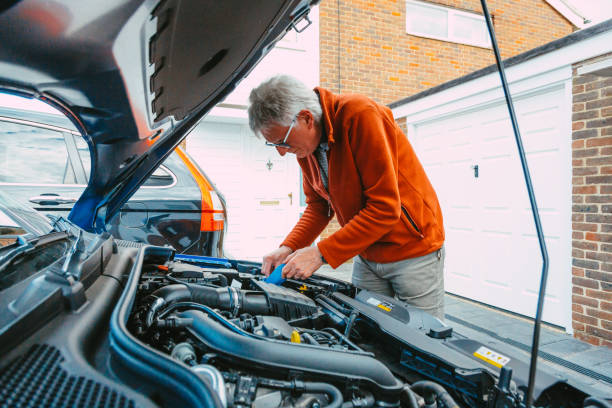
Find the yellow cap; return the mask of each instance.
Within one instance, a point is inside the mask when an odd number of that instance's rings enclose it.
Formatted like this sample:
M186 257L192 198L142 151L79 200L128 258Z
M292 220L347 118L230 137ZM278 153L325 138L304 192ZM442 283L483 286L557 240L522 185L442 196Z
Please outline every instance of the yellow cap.
M295 330L294 330L291 335L291 342L294 343L301 343L301 341L300 334Z

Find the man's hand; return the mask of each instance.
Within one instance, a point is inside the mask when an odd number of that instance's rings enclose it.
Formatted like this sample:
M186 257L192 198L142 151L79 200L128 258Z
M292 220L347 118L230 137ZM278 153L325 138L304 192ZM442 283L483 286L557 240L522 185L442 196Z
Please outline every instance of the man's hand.
M272 271L279 265L285 262L287 257L294 251L290 247L286 246L282 246L269 253L263 257L261 272L266 276L269 276Z
M312 246L300 249L294 252L286 258L284 262L286 264L282 271L282 275L284 278L305 279L309 277L323 265L321 254L317 246Z

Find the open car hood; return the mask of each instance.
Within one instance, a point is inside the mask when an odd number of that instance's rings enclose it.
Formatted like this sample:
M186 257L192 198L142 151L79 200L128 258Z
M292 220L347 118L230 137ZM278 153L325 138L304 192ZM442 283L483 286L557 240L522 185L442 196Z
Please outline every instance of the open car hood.
M231 91L236 85L287 31L302 20L317 0L269 0L265 1L219 0L110 0L103 2L78 2L67 0L13 0L0 7L0 89L24 96L42 100L61 110L71 119L87 140L91 156L91 172L88 185L68 217L86 231L102 232L107 222L208 111Z

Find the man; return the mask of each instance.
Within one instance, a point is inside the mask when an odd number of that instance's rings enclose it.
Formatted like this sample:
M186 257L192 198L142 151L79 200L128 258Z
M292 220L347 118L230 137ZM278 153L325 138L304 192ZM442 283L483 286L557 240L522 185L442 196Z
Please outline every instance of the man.
M395 297L421 308L443 319L443 295L444 234L441 210L435 192L405 135L395 122L390 110L362 95L336 95L322 88L310 89L296 79L284 74L267 80L252 90L249 99L249 124L254 133L264 136L267 145L275 148L281 156L294 153L302 170L307 207L303 215L279 248L263 257L262 272L268 276L278 264L287 263L282 272L285 278L307 279L326 262L334 268L355 256L352 279L357 287ZM342 228L311 246L335 214Z

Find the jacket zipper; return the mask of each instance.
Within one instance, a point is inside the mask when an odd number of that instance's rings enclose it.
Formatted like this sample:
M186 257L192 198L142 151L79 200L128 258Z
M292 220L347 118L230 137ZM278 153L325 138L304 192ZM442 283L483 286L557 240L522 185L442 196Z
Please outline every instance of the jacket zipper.
M419 233L419 235L423 236L420 230L410 215L406 209L402 204L401 207L401 208L403 212L406 216L408 220L415 230L415 231Z

